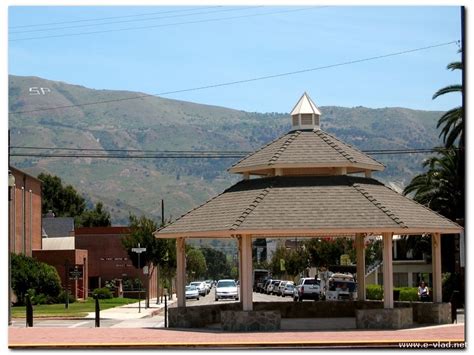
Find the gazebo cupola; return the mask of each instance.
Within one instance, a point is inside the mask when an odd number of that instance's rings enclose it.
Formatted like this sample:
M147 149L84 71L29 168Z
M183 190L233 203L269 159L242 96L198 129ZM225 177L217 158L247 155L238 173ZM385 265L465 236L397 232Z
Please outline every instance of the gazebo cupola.
M317 107L307 94L306 91L300 99L291 112L292 122L292 126L293 130L303 130L310 129L315 131L320 129L320 119L321 113Z
M292 129L286 134L244 158L235 164L228 170L232 173L241 173L247 180L251 175L264 177L277 176L327 176L344 175L356 173L363 173L366 177L370 177L373 171L380 171L384 169L383 165L357 149L339 140L321 129L320 124L321 112L305 91L290 113Z

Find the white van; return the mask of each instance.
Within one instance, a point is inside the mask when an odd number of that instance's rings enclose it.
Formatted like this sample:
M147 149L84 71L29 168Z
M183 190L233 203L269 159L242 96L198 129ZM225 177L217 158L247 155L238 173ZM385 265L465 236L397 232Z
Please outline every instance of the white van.
M352 275L349 274L335 273L328 279L327 288L325 294L326 300L357 300L357 285Z

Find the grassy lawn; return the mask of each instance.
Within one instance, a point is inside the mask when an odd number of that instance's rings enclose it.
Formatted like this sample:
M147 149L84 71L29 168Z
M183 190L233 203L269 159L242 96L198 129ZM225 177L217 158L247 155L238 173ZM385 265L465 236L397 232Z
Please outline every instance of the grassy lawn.
M33 317L81 317L85 316L90 312L95 312L95 300L89 297L88 300L84 302L78 301L69 304L69 308L66 310L64 304L36 305L33 306ZM121 298L113 298L111 299L107 299L99 300L101 310L103 310L131 303L139 302L137 299ZM12 308L11 313L13 318L26 318L26 306L16 306Z

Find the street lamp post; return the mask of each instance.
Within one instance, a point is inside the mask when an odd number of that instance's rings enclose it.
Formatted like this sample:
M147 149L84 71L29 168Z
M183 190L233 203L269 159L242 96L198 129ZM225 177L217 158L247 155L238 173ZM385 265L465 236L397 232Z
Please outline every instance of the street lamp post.
M11 251L11 244L12 232L11 225L12 213L11 208L12 194L12 190L15 185L15 178L13 174L9 170L8 183L8 216L9 220L8 221L8 325L12 325L11 316Z
M140 273L141 275L141 271L140 256L141 253L146 251L146 248L140 247L140 243L138 243L138 247L136 248L132 248L132 252L134 252L138 254L138 267L140 271ZM139 313L141 313L141 287L140 285L139 296Z

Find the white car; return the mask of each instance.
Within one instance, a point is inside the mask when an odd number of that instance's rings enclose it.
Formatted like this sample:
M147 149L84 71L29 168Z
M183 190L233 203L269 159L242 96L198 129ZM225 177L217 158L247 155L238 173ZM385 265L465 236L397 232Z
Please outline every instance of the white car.
M192 282L188 285L193 286L195 286L198 290L200 295L202 296L206 296L208 292L207 293L207 288L205 283L201 281L196 281L198 282Z
M239 298L238 292L238 288L235 281L231 279L222 279L224 280L219 280L216 286L215 291L215 300L217 301L220 299L233 299L238 300Z
M194 299L199 300L199 290L193 285L189 285L185 287L185 291L186 299L191 299L196 298Z

